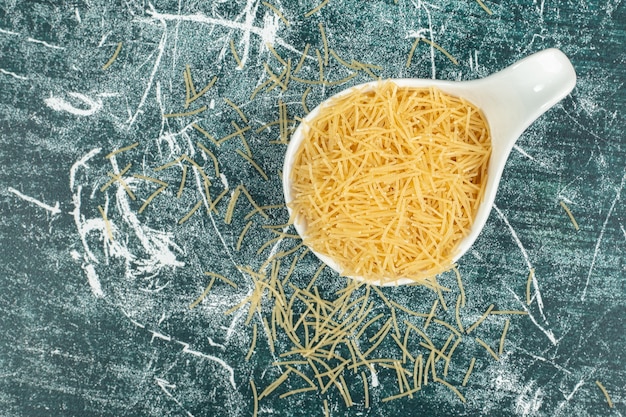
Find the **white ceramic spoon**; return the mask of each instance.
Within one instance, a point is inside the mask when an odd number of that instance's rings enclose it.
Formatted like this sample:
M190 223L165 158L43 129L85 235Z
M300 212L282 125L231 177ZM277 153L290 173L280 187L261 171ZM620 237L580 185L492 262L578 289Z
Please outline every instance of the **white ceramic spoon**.
M472 245L484 227L494 202L500 180L509 154L515 142L526 128L535 120L572 91L576 82L576 75L570 60L558 49L547 49L527 57L501 71L481 79L459 82L424 79L394 79L393 82L402 87L421 87L435 86L447 93L464 98L481 109L491 129L492 151L488 169L488 177L483 201L480 206L469 234L458 244L453 261L456 262ZM283 184L285 201L288 205L293 200L290 176L297 151L308 132L307 122L316 117L324 101L306 116L292 136L286 152L283 170ZM314 252L321 260L340 274L342 270L331 257ZM302 238L307 236L305 221L300 218L296 218L294 226ZM338 93L335 97L351 93L355 89L361 89L374 86L376 82L372 82L355 86ZM413 283L411 279L403 278L382 285L399 285ZM362 281L363 277L350 277Z

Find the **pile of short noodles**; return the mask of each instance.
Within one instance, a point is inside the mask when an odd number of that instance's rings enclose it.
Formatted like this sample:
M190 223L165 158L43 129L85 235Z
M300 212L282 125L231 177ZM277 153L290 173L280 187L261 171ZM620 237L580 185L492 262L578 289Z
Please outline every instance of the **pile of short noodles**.
M376 83L374 88L360 89L335 99L323 107L315 118L307 124L309 131L298 152L291 175L294 199L290 205L295 216L302 216L306 225L305 242L317 252L333 258L346 276L360 276L370 281L390 282L405 277L424 284L433 284L435 275L451 267L455 249L460 240L468 234L484 192L491 149L489 128L480 110L464 99L448 95L435 88L415 88L401 87L390 81Z

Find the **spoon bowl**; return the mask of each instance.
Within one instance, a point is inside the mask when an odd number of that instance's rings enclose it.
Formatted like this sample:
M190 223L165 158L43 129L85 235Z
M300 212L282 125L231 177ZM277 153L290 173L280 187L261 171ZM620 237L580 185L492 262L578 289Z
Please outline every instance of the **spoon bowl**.
M501 71L481 79L460 82L425 79L391 79L399 87L419 88L436 87L445 93L465 99L480 108L490 129L492 150L483 200L477 211L469 234L459 242L452 260L454 263L468 251L482 230L492 208L503 171L510 152L518 138L529 125L572 91L576 82L575 70L567 57L558 49L547 49L527 57ZM305 117L292 136L286 152L283 170L283 186L285 201L290 212L289 204L293 199L293 190L291 182L291 174L298 150L307 136L308 128L307 123L314 119L328 100L351 93L357 89L366 91L376 85L376 81L351 87L335 95L319 105ZM341 273L341 267L329 256L313 251L317 257L337 272ZM399 285L415 283L410 278L401 278L394 281L366 281L376 285ZM306 225L303 219L296 217L293 225L306 243ZM364 277L350 276L355 279L365 281Z

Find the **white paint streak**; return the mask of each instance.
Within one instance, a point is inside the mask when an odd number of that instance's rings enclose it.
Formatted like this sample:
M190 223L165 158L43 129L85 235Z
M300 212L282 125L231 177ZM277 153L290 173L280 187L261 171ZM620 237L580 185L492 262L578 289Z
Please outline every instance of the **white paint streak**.
M103 35L98 45L96 46L101 47L103 46L105 42L108 37L109 36L110 36L112 32L110 32L110 31Z
M519 145L515 145L512 147L522 155L532 161L546 168L551 168L543 162L538 160L529 154L522 148Z
M71 166L70 171L70 189L73 190L75 185L75 181L78 168L82 166L85 170L89 169L86 163L96 155L101 152L101 148L94 148Z
M377 387L380 385L376 370L375 369L374 364L369 364L370 371L372 380L372 387L376 388Z
M571 400L571 399L577 390L584 384L584 380L582 378L575 386L571 393L567 396L566 395L566 399L567 401Z
M47 106L57 111L65 111L78 116L91 116L102 108L102 101L98 99L95 101L83 94L74 92L70 92L68 95L81 101L89 107L87 109L77 108L63 99L56 97L50 97L44 100Z
M92 231L98 231L100 240L104 246L105 260L110 256L124 259L126 267L126 276L131 277L139 276L151 278L157 275L164 267L183 267L184 263L178 260L173 250L183 252L173 241L173 234L153 229L140 223L133 210L131 210L128 197L123 187L118 184L116 192L116 211L120 216L123 223L130 227L130 232L123 236L121 227L113 218L109 218L109 224L115 236L122 236L111 241L107 236L106 225L103 218L97 216L89 219L81 212L82 200L82 185L76 185L76 177L79 166L87 167L86 162L100 152L100 147L91 151L72 166L70 170L70 187L73 193L72 199L74 204L73 216L75 224L83 246L86 257L91 264L99 264L100 260L91 249L88 237ZM128 247L136 247L130 239L133 235L138 239L143 249L142 253L131 253ZM119 174L119 170L114 156L110 160L114 173ZM127 179L128 186L133 186L131 179ZM108 202L108 190L106 197Z
M208 341L210 346L217 347L223 350L224 350L227 348L223 345L215 342L209 337L207 337Z
M0 73L11 76L17 79L22 80L28 80L28 77L16 74L16 73L0 68Z
M532 382L528 385L524 389L516 399L516 412L520 414L525 417L532 415L536 415L542 405L544 394L540 386L534 390L534 394L531 392L535 384Z
M27 38L26 41L43 45L44 46L53 49L57 49L62 50L66 48L58 46L57 46L41 40L39 40L32 38Z
M220 179L222 183L223 184L225 189L228 190L230 188L229 185L227 178L224 174L220 172Z
M277 44L297 54L303 53L276 35L278 29L275 20L279 18L264 19L265 27L261 28L254 26L250 26L246 23L242 23L225 19L215 18L209 17L201 13L182 15L156 12L153 8L153 10L147 10L146 13L155 19L162 21L184 21L207 24L224 27L254 34L261 38L261 49L266 43Z
M87 276L89 285L93 293L96 298L103 298L104 296L98 276L93 265L94 264L88 264L81 266L85 272Z
M2 33L10 35L14 35L19 36L19 33L0 28L0 33Z
M80 15L79 12L78 8L75 8L75 15L76 19L79 24L82 23L82 20Z
M237 321L240 319L243 314L243 309L239 309L235 314L228 329L227 330L226 337L226 341L229 341L233 334L236 326ZM252 290L251 289L248 295L249 296L250 295Z
M156 18L160 21L163 28L163 33L160 41L158 47L158 53L146 87L135 112L131 118L129 122L128 129L133 125L137 118L146 100L154 80L154 78L159 67L165 48L167 40L167 26L164 19L157 17ZM155 14L152 4L149 4Z
M528 309L526 305L517 295L514 291L507 287L509 291L520 304L524 311L526 311L528 316L536 327L542 331L548 338L554 346L557 346L558 342L551 330L547 330L539 324L532 314Z
M426 6L427 3L422 1L418 1L417 8L423 8L426 14L428 22L428 30L430 41L434 43L434 37L431 14L429 10ZM435 55L434 47L432 43L430 46L431 74L432 79L436 79ZM433 5L428 5L431 6Z
M574 395L578 390L584 383L584 379L581 379L575 386L569 395L565 396L565 401L562 401L556 409L554 413L555 416L558 416L563 407L567 405L570 402Z
M621 192L624 186L626 179L626 174L623 175L620 185L616 193L616 195L610 207L604 222L601 229L599 236L596 243L592 260L583 291L581 298L581 302L585 300L588 287L593 270L594 269L596 260L599 253L602 240L609 220L611 216L615 206L620 197Z
M183 251L173 242L173 233L164 232L141 224L134 211L131 209L128 196L123 187L118 184L116 196L117 209L125 223L130 226L136 236L139 240L147 256L135 259L133 255L128 252L129 261L134 260L136 271L131 270L127 271L132 275L139 274L157 274L163 267L182 267L186 264L177 260L177 258L170 248L172 248L180 252ZM117 165L115 155L110 160L115 174L119 174L119 169ZM132 182L128 181L130 187Z
M530 273L534 268L530 261L529 256L516 232L511 225L506 217L498 207L494 204L494 208L498 215L508 228L515 242L520 250L522 254L528 269ZM537 274L533 272L532 277L532 282L538 307L544 321L547 325L547 320L545 316L543 311L543 307L544 307L541 294L539 288L537 278Z
M136 326L142 329L145 329L145 325L142 324L133 319L125 310L121 309L120 309L125 316Z
M219 364L226 369L229 374L229 380L233 388L236 389L236 384L234 378L234 372L233 368L226 363L226 362L219 358L212 355L205 354L201 352L189 349L189 344L177 341L175 341L183 346L183 352L188 353L195 356L213 361Z
M165 335L155 331L149 330L152 335L152 342L155 336L168 342L172 341L184 347L183 348L182 352L190 354L194 356L213 361L221 365L229 374L229 381L234 389L236 389L236 384L234 378L234 372L233 368L220 358L197 351L189 348L189 344L175 339L168 335ZM122 313L134 324L138 327L144 329L147 327L133 320L127 312L121 309Z
M256 17L257 11L259 4L256 0L248 0L242 14L245 14L245 20L244 24L247 29L243 31L243 34L240 41L244 46L244 49L240 59L241 59L241 67L237 66L236 69L241 71L245 65L247 61L249 56L250 42L250 37L251 31L254 26L254 21ZM270 35L272 38L272 43L273 43L276 32L278 28L276 26L276 30ZM277 25L277 22L274 23Z
M154 342L154 339L157 338L170 342L172 339L170 336L162 334L162 333L154 331L151 331L152 336L151 341L152 342Z
M89 230L83 216L82 217L80 212L81 202L82 186L75 187L75 181L78 168L82 166L87 170L87 162L101 151L101 148L95 148L85 155L82 158L72 165L70 169L70 189L73 193L72 200L73 200L74 208L73 212L72 212L77 229L86 254L90 260L96 263L99 262L87 244L86 237Z
M626 241L626 230L622 224L620 224L620 228L624 236L624 237Z
M533 358L534 359L547 363L553 366L557 369L571 376L572 372L560 365L551 360L548 359L544 357L533 354L523 349L519 349L522 351L527 355Z
M172 50L172 79L176 71L177 59L178 40L179 34L180 21L177 21L175 26L174 37L174 44ZM182 6L182 0L178 0L178 5L177 14L180 15ZM171 80L170 81L170 93L172 89Z
M52 213L52 215L56 215L61 213L58 200L55 205L51 206L40 201L32 197L27 196L12 187L8 187L8 191L14 194L20 198L46 210Z
M157 384L165 394L171 398L187 415L189 417L195 417L190 412L186 410L181 402L176 398L173 395L170 391L176 389L176 385L170 384L167 380L156 377L155 380Z

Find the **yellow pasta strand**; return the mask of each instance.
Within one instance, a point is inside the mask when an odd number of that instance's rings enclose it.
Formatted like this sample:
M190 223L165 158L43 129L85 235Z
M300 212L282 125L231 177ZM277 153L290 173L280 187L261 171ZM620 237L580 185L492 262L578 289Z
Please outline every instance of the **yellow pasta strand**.
M482 0L476 0L477 2L485 12L487 12L488 15L492 15L493 12L486 6Z
M258 415L258 398L257 389L255 384L253 380L250 380L250 384L253 394L253 417L257 417Z
M576 231L577 230L578 231L579 230L579 226L572 213L568 206L566 205L564 201L561 201L559 202L561 206L565 211L573 225Z
M241 69L243 68L243 64L236 50L236 48L233 39L231 39L230 42L230 46L231 52L237 64L237 66L240 70Z
M215 277L213 277L203 292L194 302L189 305L189 309L192 309L196 307L206 296L210 291L215 281Z
M464 377L462 384L462 386L466 386L466 385L473 370L475 363L476 359L477 358L473 357L470 362L469 366Z
M530 305L532 301L531 294L531 286L534 276L535 271L533 267L531 269L528 276L526 286L526 299L527 305Z
M192 111L187 112L173 113L163 114L164 119L165 118L170 118L185 117L194 115L198 114L207 110L208 108L207 106L203 106L199 108Z
M132 144L125 147L120 148L111 152L104 157L107 159L108 159L115 155L132 149L138 146L140 142L136 142Z
M313 9L304 14L305 18L308 17L309 17L314 14L321 10L328 2L330 0L323 0L320 4Z
M112 228L109 220L106 214L101 205L100 206L99 204L98 209L103 219L105 226L106 233L109 240L109 241L113 241L113 237Z
M610 396L609 396L608 392L602 383L598 380L595 381L596 384L600 389L604 395L607 401L609 408L613 408L613 406L614 406Z
M497 355L489 345L481 339L477 337L475 339L477 343L478 343L483 346L492 357L497 361L499 361L499 359Z
M443 53L453 64L458 65L458 61L447 51L439 45L433 41L430 40L426 38L420 38L422 41L432 46L436 49Z
M119 42L114 53L110 59L106 62L102 68L102 70L106 70L107 69L111 66L118 56L122 48L123 43L121 42Z
M504 344L507 332L510 324L510 320L508 319L507 319L504 326L503 331L501 336L500 341L498 352L499 355L502 355L504 347Z
M408 55L406 64L406 68L409 68L411 64L412 58L416 48L421 38L417 37L419 38L416 38L412 45L412 46Z
M280 11L274 6L266 2L262 2L261 4L270 9L284 22L286 26L290 26L290 24L288 21Z

